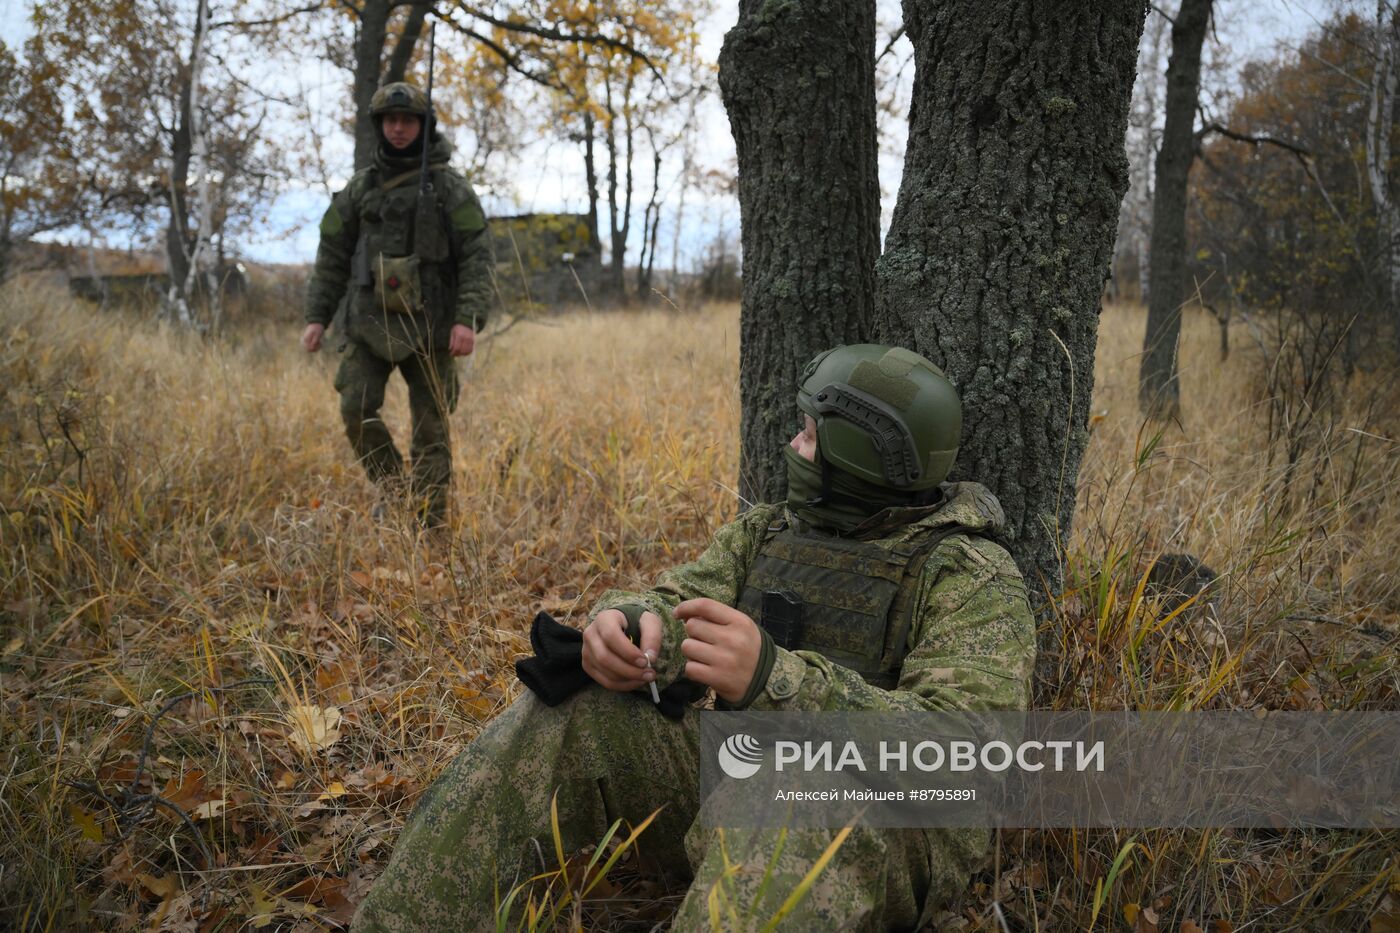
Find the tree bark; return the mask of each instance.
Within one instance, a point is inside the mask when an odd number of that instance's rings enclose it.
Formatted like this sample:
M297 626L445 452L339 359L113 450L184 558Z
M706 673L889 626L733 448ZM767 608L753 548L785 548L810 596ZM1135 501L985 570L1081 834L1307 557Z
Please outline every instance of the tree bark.
M604 80L607 121L605 139L608 155L608 201L610 228L610 253L608 271L608 291L619 300L626 297L625 262L627 242L630 236L631 211L633 192L634 123L631 115L633 80L630 74L625 80L621 93L621 108L616 103L610 74L605 71ZM618 139L617 125L620 117L622 121L622 141ZM619 171L625 172L625 179L619 180ZM622 204L619 203L619 191L622 187ZM625 153L618 152L625 144Z
M1085 447L1101 295L1111 258L1119 206L1129 178L1124 139L1145 5L1079 0L1047 6L1030 0L904 0L904 15L917 62L903 181L877 274L876 333L881 341L910 346L944 368L963 400L962 443L952 477L983 482L1000 498L1010 524L1012 553L1025 574L1037 608L1062 586L1062 544L1070 530L1077 474Z
M595 256L601 259L601 241L599 231L599 187L595 156L595 119L590 111L584 111L584 158L588 203L588 220L589 244Z
M179 111L171 137L170 209L167 224L165 240L170 286L167 295L168 309L182 325L188 326L192 321L189 295L184 291L191 268L191 237L189 232L188 179L193 150L192 84L202 37L198 25L192 42L189 62L181 69L178 101ZM204 7L201 2L198 10L202 14Z
M421 36L425 20L430 7L425 3L412 5L404 29L396 43L384 79L386 84L405 80L408 66L410 64L416 43Z
M873 0L812 0L802 3L740 0L738 22L726 35L720 57L720 87L736 143L743 257L740 345L741 453L739 489L744 502L772 501L785 495L786 477L782 452L800 422L794 395L801 370L815 353L837 344L863 340L873 306L874 264L879 252L879 202L874 79L875 9Z
M364 0L355 39L353 92L355 111L355 134L354 167L357 171L370 165L378 141L375 127L370 115L371 100L379 85L388 20L392 7L392 0Z
M661 176L663 148L657 145L654 130L650 127L645 127L652 152L652 186L650 198L644 210L641 249L638 261L638 275L637 294L639 301L646 303L650 298L658 240L658 234L661 211Z
M1155 184L1150 245L1151 288L1139 383L1139 406L1144 415L1158 421L1176 420L1181 412L1177 354L1183 305L1186 299L1186 202L1189 171L1194 158L1194 121L1198 103L1202 46L1211 12L1212 0L1182 0L1172 31L1172 50L1168 66L1164 132L1155 165Z
M1393 130L1397 80L1396 61L1397 47L1400 43L1400 21L1387 0L1377 0L1374 39L1375 45L1367 122L1366 151L1366 168L1377 216L1378 251L1383 269L1380 278L1380 300L1386 311L1385 318L1400 326L1400 315L1396 313L1400 305L1400 207L1392 193L1389 180L1390 164L1390 143ZM1395 338L1400 343L1400 327L1395 326Z

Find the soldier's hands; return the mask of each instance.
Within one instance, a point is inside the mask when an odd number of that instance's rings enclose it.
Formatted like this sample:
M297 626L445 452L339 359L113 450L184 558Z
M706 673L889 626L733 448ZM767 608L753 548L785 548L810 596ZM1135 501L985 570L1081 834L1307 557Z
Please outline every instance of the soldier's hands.
M470 355L474 351L475 333L473 329L461 324L455 324L450 332L449 345L450 354L454 357L458 357Z
M686 601L677 606L674 612L675 618L684 620L687 637L680 646L686 659L685 678L713 687L717 695L729 702L737 702L744 697L757 667L762 645L762 636L755 621L742 612L711 599L702 598Z
M301 343L303 347L307 352L312 353L317 352L320 348L325 330L325 326L321 324L313 323L307 325L302 334L301 339Z
M662 623L660 617L649 611L643 613L640 619L641 647L634 646L626 635L626 618L620 610L610 609L599 613L585 630L583 636L582 665L585 672L597 682L609 690L627 692L640 688L656 678L655 672L647 668L646 652L650 652L653 662L660 654Z

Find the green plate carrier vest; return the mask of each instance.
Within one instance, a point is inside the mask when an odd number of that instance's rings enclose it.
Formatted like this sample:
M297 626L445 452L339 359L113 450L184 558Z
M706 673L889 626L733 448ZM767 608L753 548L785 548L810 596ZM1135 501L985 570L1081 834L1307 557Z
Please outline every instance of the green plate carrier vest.
M743 584L737 608L757 621L779 646L792 650L812 650L858 673L872 685L886 690L895 687L906 654L921 572L936 546L950 535L974 532L961 525L934 526L893 546L887 541L866 541L799 533L782 518L771 526Z
M415 256L415 218L419 192L419 171L414 171L381 181L377 169L359 205L361 228L352 264L351 332L382 358L397 362L424 347L446 347L453 322L452 305L456 289L456 269L451 257L447 261L414 263L419 281L415 283L421 308L412 313L397 313L381 308L382 296L376 286L384 260L402 260ZM433 174L435 192L441 190L436 169Z

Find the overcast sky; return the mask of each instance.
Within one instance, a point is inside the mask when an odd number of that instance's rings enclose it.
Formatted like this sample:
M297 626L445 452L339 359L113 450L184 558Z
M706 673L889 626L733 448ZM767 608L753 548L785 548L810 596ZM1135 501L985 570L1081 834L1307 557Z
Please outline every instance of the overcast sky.
M489 214L587 210L581 159L577 147L539 138L513 161L509 188L481 191ZM1220 4L1218 35L1234 63L1270 53L1279 43L1294 44L1337 6L1335 0L1228 0ZM316 222L327 200L321 178L294 178L272 207L267 224L241 247L255 261L306 262L315 256ZM342 184L350 169L350 140L335 124L348 101L347 74L314 56L295 78L320 124L331 185ZM738 206L732 197L698 198L692 195L680 241L682 270L692 269L707 245L717 237L738 238ZM717 93L705 101L698 120L700 140L699 162L706 167L733 170L733 142ZM880 170L886 225L898 189L905 127L897 120L885 128ZM0 0L0 36L14 48L30 33L27 21L32 0ZM716 60L724 33L736 19L735 4L720 1L718 12L702 24L702 52L709 61ZM638 159L638 191L650 191L650 159ZM882 22L896 21L898 0L879 0ZM670 244L674 228L674 217L664 214L660 242ZM906 39L892 50L896 62L906 62L912 52ZM913 70L909 64L898 73L906 97ZM300 141L310 138L303 127L293 127L286 137ZM676 174L677 166L668 162L662 169L663 185ZM116 233L109 239L110 245L125 245L125 239ZM659 265L669 265L669 249L664 245ZM634 231L642 226L637 216Z

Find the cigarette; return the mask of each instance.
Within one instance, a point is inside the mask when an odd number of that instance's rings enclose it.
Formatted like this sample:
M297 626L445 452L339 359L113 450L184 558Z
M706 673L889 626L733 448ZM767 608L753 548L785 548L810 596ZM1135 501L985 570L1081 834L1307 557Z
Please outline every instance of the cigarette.
M648 683L654 704L659 705L660 699L658 688L654 680ZM652 662L652 653L648 650L644 655L647 660L647 670L654 670Z

